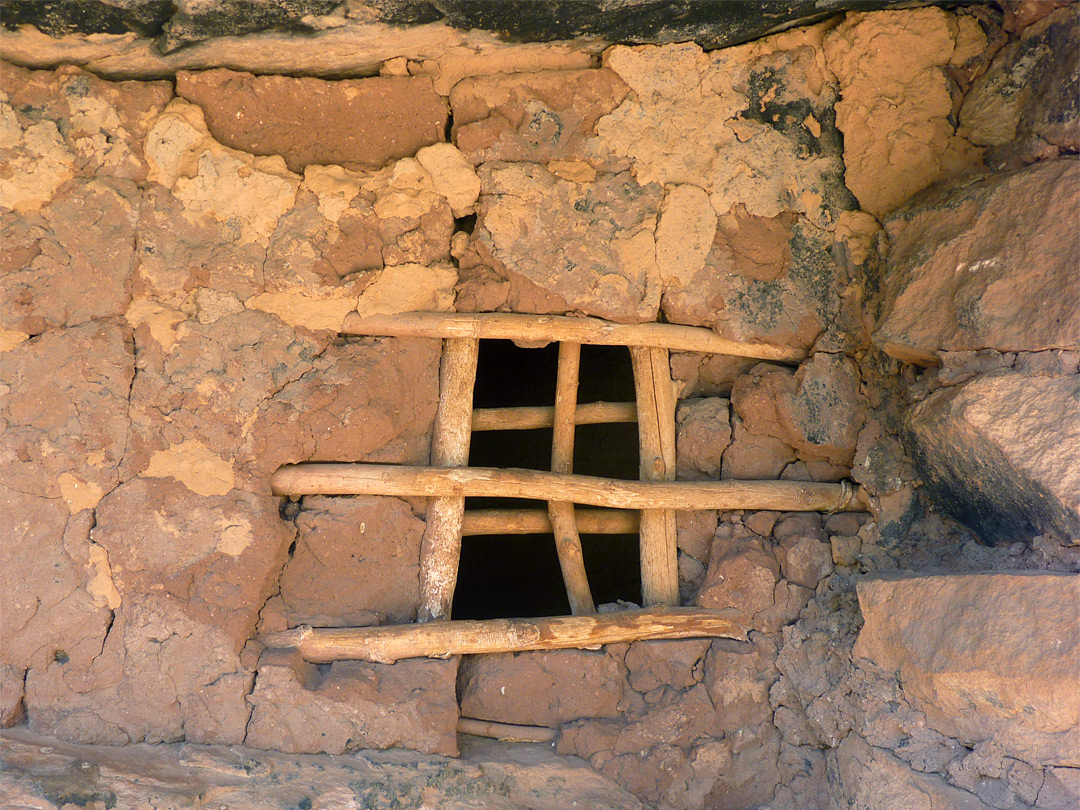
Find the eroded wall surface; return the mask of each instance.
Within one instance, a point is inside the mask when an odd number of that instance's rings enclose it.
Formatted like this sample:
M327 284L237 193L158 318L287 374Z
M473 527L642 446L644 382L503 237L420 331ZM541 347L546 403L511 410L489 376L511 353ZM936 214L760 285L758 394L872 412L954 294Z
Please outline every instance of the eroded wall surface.
M263 77L233 69L176 72L174 80L106 80L74 66L39 72L2 64L4 262L0 306L0 367L4 388L1 705L4 721L79 743L216 742L301 753L395 747L454 756L459 714L560 728L558 753L578 756L653 807L917 806L1066 807L1080 796L1076 703L1065 696L1080 650L1076 629L1080 506L1078 399L1076 8L1005 16L983 7L857 13L710 53L697 46L508 46L469 53L459 40L385 46L378 78ZM681 513L678 523L683 603L739 609L753 628L750 643L682 641L456 660L319 666L258 648L257 632L413 620L425 502L383 498L273 498L268 477L280 464L317 459L425 464L438 394L438 341L338 337L345 315L424 310L579 313L625 322L665 320L806 351L799 367L677 353L679 478L856 480L871 493L870 514ZM929 592L976 652L892 618L926 601ZM1044 593L1034 636L1008 629L1028 593ZM141 69L130 44L111 56L95 44L94 67ZM1042 641L1039 677L1018 677L1014 653ZM964 625L967 593L984 594L985 621ZM960 659L990 649L977 690Z

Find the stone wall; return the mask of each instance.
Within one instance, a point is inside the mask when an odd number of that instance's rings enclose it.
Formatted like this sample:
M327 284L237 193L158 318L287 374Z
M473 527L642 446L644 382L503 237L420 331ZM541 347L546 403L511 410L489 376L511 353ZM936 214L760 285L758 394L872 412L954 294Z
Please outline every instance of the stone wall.
M39 72L2 64L4 268L0 298L0 374L4 388L2 595L1 718L80 744L185 741L328 753L395 746L454 756L457 714L559 728L558 753L577 756L651 806L666 808L910 807L1069 807L1080 795L1075 689L1080 557L1078 238L1077 9L1016 5L1005 17L989 7L860 12L708 53L697 45L484 47L429 41L379 57L380 76L338 79L272 75L202 42L200 72L147 67L144 79L113 82L72 66ZM464 661L316 665L261 651L253 636L305 623L324 626L411 622L415 612L425 503L388 498L273 498L268 477L281 464L314 459L425 463L438 394L437 341L339 338L344 316L421 309L563 313L701 325L731 339L778 343L807 352L799 367L677 353L679 478L857 480L870 494L869 514L685 513L678 518L680 589L684 603L739 609L753 628L749 642L642 642L589 651L475 657ZM112 54L91 53L100 72L143 69L130 43ZM48 46L80 62L91 57L56 38Z

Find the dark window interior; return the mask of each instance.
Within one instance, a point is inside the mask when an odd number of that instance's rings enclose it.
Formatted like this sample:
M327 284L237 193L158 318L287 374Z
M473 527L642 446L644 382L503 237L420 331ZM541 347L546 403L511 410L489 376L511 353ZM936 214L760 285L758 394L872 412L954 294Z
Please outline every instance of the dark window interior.
M565 615L570 613L552 535L464 536L458 581L452 614L455 619L479 619ZM481 344L473 407L483 408L554 404L557 372L558 343L538 349L523 349L506 340L483 340ZM597 604L619 600L640 602L639 536L635 535L582 535L583 555L594 599ZM638 449L637 424L579 425L575 432L574 473L628 479L638 479ZM552 430L474 432L468 465L475 467L518 467L550 471ZM621 402L635 401L630 352L623 346L582 346L578 402L606 401ZM544 502L497 498L468 498L465 508L547 508Z

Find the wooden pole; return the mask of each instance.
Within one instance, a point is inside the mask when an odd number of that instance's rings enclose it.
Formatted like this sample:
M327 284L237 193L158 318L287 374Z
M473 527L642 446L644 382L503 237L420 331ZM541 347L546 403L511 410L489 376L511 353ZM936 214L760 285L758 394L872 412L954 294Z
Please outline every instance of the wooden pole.
M315 663L328 663L340 660L362 660L380 663L391 663L404 658L430 657L443 658L460 654L479 654L579 648L595 649L605 644L654 639L710 638L717 637L745 640L748 629L743 614L732 609L667 608L662 609L618 611L593 615L534 619L503 619L476 621L440 621L421 624L350 628L314 628L302 626L289 631L262 636L261 641L268 648L296 648L305 660Z
M473 391L475 382L479 342L470 338L455 338L444 341L440 373L440 398L435 420L432 444L432 464L437 467L462 467L467 465L470 445ZM426 527L421 546L420 571L420 606L417 619L424 621L449 617L458 575L461 545L461 530L464 508L464 497L459 495L438 496L428 504Z
M336 494L341 495L384 495L398 497L505 497L538 500L565 500L580 504L621 509L728 510L815 511L866 511L866 497L861 489L856 492L850 484L785 481L714 481L644 482L530 470L474 467L452 469L355 463L309 463L283 466L271 476L272 491L278 495Z
M457 724L457 733L496 739L505 742L538 743L546 743L552 741L556 735L556 731L550 727L532 726L503 723L470 718L460 717Z
M639 417L640 476L643 481L675 481L675 401L667 348L631 347ZM640 530L640 557L643 605L677 606L679 600L677 548L675 514L672 509L643 509Z
M501 339L553 342L570 341L584 344L642 346L664 348L675 351L722 354L791 363L796 363L805 358L805 352L790 347L737 341L722 338L710 330L698 327L657 323L621 324L594 318L512 313L478 313L413 312L390 315L378 315L361 318L356 312L346 316L341 332L345 334L376 336Z
M573 615L586 615L596 613L584 565L582 548L575 517L574 504L566 501L549 501L548 510L565 587ZM580 360L580 343L562 342L559 347L556 396L554 410L553 441L551 469L557 473L571 473L573 464L575 416Z
M487 409L477 409L473 411L472 426L473 431L523 430L553 427L555 408L547 406L525 406ZM573 422L577 425L615 423L633 423L637 420L636 403L622 403L595 402L576 405Z
M465 510L461 531L463 536L549 534L554 532L548 512L544 510L509 509ZM638 511L583 509L575 509L577 527L580 534L635 534L639 532L640 516Z

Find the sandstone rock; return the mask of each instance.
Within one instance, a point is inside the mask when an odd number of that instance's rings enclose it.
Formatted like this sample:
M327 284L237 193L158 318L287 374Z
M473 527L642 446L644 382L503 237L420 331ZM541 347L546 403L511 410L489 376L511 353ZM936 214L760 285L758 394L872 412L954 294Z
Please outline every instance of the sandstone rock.
M672 377L678 387L680 398L719 396L729 398L734 380L758 363L754 358L742 358L723 355L704 355L693 353L671 352Z
M841 355L816 353L793 374L781 367L762 363L738 379L732 389L732 405L747 431L752 434L774 438L793 448L800 458L810 461L823 461L838 465L850 466L854 457L858 435L865 412L865 402L859 391L859 373L853 362Z
M676 524L678 548L699 561L707 560L713 537L717 527L717 514L716 510L702 511L681 511L676 512Z
M324 674L317 666L282 656L265 656L259 666L254 689L248 700L252 708L246 741L249 746L293 753L343 753L366 747L382 748L397 747L450 756L458 755L456 728L458 712L454 686L458 661L410 660L388 665L351 661L334 662Z
M191 744L113 747L72 745L19 728L5 733L5 800L29 807L59 810L59 806L44 796L87 798L88 808L115 800L117 808L153 806L163 810L180 810L200 806L293 810L310 802L313 810L327 810L352 805L375 807L397 805L402 808L483 806L487 810L591 808L598 810L646 810L639 800L580 761L560 757L544 746L507 746L496 741L462 737L460 759L398 751L365 751L359 756L293 755L241 746L220 747Z
M977 80L965 97L960 113L961 133L973 143L986 146L1003 147L1008 145L1025 156L1046 156L1046 144L1062 151L1076 151L1080 146L1080 113L1077 102L1078 67L1077 52L1080 47L1080 37L1075 10L1066 8L1055 11L1024 30L1019 41L1009 44L998 53L987 72Z
M453 114L453 140L474 164L495 161L547 163L554 160L581 160L590 157L586 142L594 133L596 121L616 108L626 95L627 87L614 72L605 69L551 71L484 76L464 79L456 84L450 92L450 103Z
M795 539L793 543L784 543L776 550L780 561L782 574L788 580L798 585L815 590L820 580L832 573L833 565L830 545L811 537L804 536Z
M906 807L930 810L985 810L989 807L972 794L951 786L939 775L916 772L886 750L872 747L853 732L841 743L836 754L836 768L844 798L850 806L859 810L890 810L897 807Z
M385 77L331 81L281 76L261 76L221 69L198 72L181 71L177 75L177 94L201 107L216 139L228 146L258 155L282 155L291 170L297 173L309 164L337 164L351 168L383 166L393 160L413 155L422 147L444 140L448 117L446 102L435 93L429 78Z
M342 498L316 496L304 498L302 509L295 521L298 531L296 548L282 571L279 583L289 625L356 626L375 614L383 615L390 623L412 622L419 604L419 556L424 524L402 500L378 497Z
M181 740L234 744L242 742L249 713L243 698L251 690L252 674L241 665L234 642L214 627L188 618L184 603L168 595L151 594L126 597L116 611L109 629L79 649L54 656L47 666L33 667L27 674L25 704L31 729L74 741L111 745Z
M763 635L753 634L750 643L713 642L705 661L703 678L727 734L736 735L745 730L751 730L771 721L771 709L768 698L769 688L778 675L774 663L776 655L775 644Z
M1075 687L1075 676L1080 663L1080 636L1075 618L1080 607L1080 578L1073 574L1018 572L863 580L858 587L860 606L865 622L854 650L855 657L868 659L888 671L898 671L905 696L926 715L930 727L969 745L992 739L1007 755L1038 765L1076 766L1080 729L1080 696Z
M677 476L687 480L716 478L720 477L722 454L731 442L730 405L728 400L717 398L703 398L692 400L683 400L679 403L676 414L677 456Z
M774 590L780 575L779 567L773 555L766 550L760 540L748 539L741 542L737 548L727 549L726 544L714 543L706 577L697 596L697 605L710 608L733 608L740 611L750 620L755 621L774 604Z
M950 64L961 64L985 46L985 36L971 45L959 36L956 19L940 9L929 8L877 13L851 13L826 36L824 49L829 69L839 78L841 100L835 104L836 125L843 133L845 173L846 182L863 209L880 217L935 181L956 174L979 162L979 151L953 133L953 104L945 69Z
M632 643L624 658L628 673L629 684L635 691L644 694L665 685L675 689L685 689L691 687L702 680L704 657L710 646L709 640L645 641Z
M492 721L556 727L579 718L619 718L624 678L619 661L611 655L580 650L568 650L478 656L466 658L460 670L459 689L462 715Z
M725 450L722 462L722 478L738 480L775 480L789 463L796 459L792 447L771 436L762 436L750 433L742 424L741 420L735 419L732 444Z
M834 564L840 566L853 566L858 561L862 542L858 535L844 536L835 535L830 538L831 556Z
M1080 445L1080 428L1075 417L1080 399L1080 376L1047 377L1012 374L987 375L931 395L911 412L904 440L937 505L942 511L970 527L985 541L997 544L1024 541L1051 531L1062 543L1080 544L1080 472L1076 464L1076 452Z
M5 271L0 287L0 328L35 334L56 326L76 326L92 319L119 316L128 300L127 283L132 271L136 221L139 209L139 191L130 181L106 180L77 180L62 187L43 210L41 219L5 216L4 236L12 240L11 252L6 251Z
M473 244L503 274L535 285L562 302L559 310L571 310L623 322L654 321L660 296L653 238L660 199L660 191L656 185L640 186L626 173L600 176L594 184L563 181L542 167L528 164L496 165L480 169L483 190ZM552 239L551 234L565 234L570 239Z
M717 333L734 340L775 343L808 350L836 322L839 305L832 235L805 220L785 213L772 220L748 213L741 207L721 216L703 266L696 268L685 260L679 273L665 277L662 308L669 321L712 327Z
M1080 325L1080 295L1075 282L1075 268L1080 265L1080 237L1071 226L1062 228L1080 203L1080 164L1072 157L1044 162L1017 172L988 176L951 190L947 189L925 195L886 221L890 247L885 278L883 311L873 341L891 355L905 362L933 363L937 352L991 348L1000 351L1034 351L1056 348L1076 348Z

